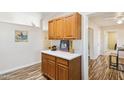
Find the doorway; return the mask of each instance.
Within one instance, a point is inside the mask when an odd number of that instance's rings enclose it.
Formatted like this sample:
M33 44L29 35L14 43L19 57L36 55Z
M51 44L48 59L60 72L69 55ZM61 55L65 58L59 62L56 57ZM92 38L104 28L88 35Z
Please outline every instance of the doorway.
M116 32L108 32L108 50L116 50L117 42L117 37Z
M110 12L108 13L98 13L92 14L88 16L88 40L88 46L89 68L89 80L115 80L124 79L124 73L114 69L109 68L109 61L110 63L109 56L111 54L116 54L117 43L118 43L118 47L121 42L118 40L120 40L124 37L120 35L124 33L123 32L124 28L123 29L124 24L118 24L114 21L112 20L116 15L116 13L112 13ZM120 62L124 63L124 60L121 59ZM91 45L92 47L92 53L91 50ZM112 59L113 62L116 60ZM91 32L93 32L93 33L91 36ZM124 69L124 67L120 67L123 69ZM93 58L93 59L91 58L92 56ZM93 35L93 38L92 36ZM118 36L120 37L117 37Z

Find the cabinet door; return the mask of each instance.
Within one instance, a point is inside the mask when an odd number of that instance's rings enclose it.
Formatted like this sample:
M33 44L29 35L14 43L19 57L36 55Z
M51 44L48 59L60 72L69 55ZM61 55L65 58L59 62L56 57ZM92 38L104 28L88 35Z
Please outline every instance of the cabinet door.
M81 15L77 13L75 13L69 16L58 18L51 21L49 21L49 27L48 25L49 33L49 39L53 40L56 39L56 40L59 39L59 40L66 39L66 40L73 39L81 39Z
M47 74L50 79L55 79L55 62L51 60L48 60L47 63Z
M58 39L62 39L63 38L64 30L64 19L62 17L61 19L57 19L56 22L56 38Z
M75 17L76 16L72 15L70 16L69 16L65 18L64 29L65 27L64 32L64 37L65 39L74 38L75 32L75 20L76 22Z
M53 19L53 21L49 21L48 31L49 39L55 39L56 31L56 23Z
M68 67L64 66L60 64L57 64L56 69L56 79L59 80L68 80L69 79L68 74L69 74L68 71Z
M43 58L42 65L42 70L43 74L47 75L47 59Z

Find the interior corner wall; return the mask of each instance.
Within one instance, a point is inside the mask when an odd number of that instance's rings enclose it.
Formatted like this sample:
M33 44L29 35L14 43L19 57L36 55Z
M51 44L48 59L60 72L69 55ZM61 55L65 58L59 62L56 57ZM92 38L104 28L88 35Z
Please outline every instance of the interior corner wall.
M43 49L43 45L42 43L43 41L42 32L40 28L32 27L28 26L18 25L6 23L0 23L0 74L1 74L12 71L13 70L19 69L19 68L27 66L34 64L39 63L41 59L40 55L40 51ZM28 32L28 42L15 42L15 30L29 31Z
M93 40L94 38L93 43L93 57L92 55L91 59L96 59L101 53L101 45L102 47L101 42L101 28L95 23L90 20L89 21L89 27L92 28L94 33L93 34Z

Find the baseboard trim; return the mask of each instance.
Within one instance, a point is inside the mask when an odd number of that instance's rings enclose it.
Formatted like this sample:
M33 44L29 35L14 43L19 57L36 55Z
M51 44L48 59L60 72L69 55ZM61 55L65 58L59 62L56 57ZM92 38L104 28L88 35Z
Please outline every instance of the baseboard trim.
M0 72L0 75L12 72L16 70L17 70L27 67L40 63L41 63L40 60L39 62L35 62L28 64L18 67L17 67L10 69Z

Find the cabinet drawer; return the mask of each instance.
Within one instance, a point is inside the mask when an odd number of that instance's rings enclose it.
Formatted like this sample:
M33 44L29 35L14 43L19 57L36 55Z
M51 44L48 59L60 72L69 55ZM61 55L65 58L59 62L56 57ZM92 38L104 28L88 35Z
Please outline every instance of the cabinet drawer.
M47 59L55 61L55 57L50 55L44 54L42 54L42 57Z
M57 58L56 62L60 64L62 64L68 66L68 61L64 59L58 58Z

